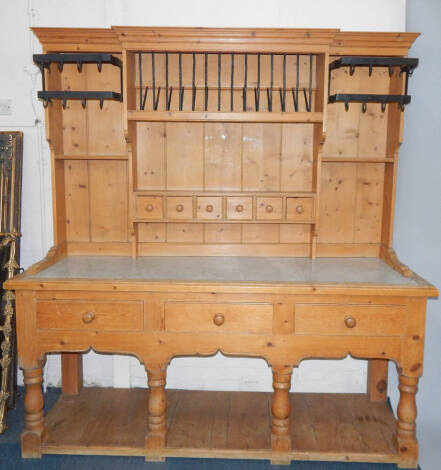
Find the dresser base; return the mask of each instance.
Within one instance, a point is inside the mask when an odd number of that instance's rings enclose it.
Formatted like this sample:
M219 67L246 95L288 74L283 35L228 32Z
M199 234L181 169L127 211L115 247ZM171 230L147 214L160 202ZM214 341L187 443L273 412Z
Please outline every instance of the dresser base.
M289 453L278 454L271 452L270 431L270 406L272 394L253 392L220 392L167 390L167 445L159 454L147 455L144 447L147 427L147 410L147 392L141 389L86 388L77 395L62 395L45 418L46 432L41 449L43 454L69 454L145 456L147 460L156 460L166 457L192 457L246 459L268 459L275 463L287 463L291 460L398 462L399 458L392 441L396 420L387 402L371 402L365 394L291 394L292 409L290 426L293 449Z

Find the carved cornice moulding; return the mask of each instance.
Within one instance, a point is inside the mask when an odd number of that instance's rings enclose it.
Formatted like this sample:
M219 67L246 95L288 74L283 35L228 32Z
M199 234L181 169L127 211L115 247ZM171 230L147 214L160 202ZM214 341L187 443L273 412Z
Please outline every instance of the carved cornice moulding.
M109 28L54 28L36 27L32 29L40 41L45 51L83 51L120 52L124 49L132 50L147 49L152 50L221 52L230 50L246 52L257 52L268 53L279 50L302 52L328 52L332 55L348 54L355 55L405 55L419 33L389 32L344 32L337 29L284 29L262 28L196 28L174 27L143 27L113 26Z

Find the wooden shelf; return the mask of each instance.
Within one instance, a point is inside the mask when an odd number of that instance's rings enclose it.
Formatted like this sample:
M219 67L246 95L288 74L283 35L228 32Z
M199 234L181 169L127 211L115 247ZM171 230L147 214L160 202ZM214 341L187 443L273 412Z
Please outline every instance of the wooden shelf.
M231 219L174 219L167 218L159 219L152 219L137 218L133 219L133 223L153 223L184 224L222 224L271 224L313 224L315 223L313 219L298 220L262 219L243 219L239 220Z
M274 459L270 442L270 419L271 393L249 392L220 392L167 390L167 446L158 452L160 456L173 457L204 457ZM294 460L312 460L398 462L398 456L391 441L395 427L395 419L387 402L372 402L363 394L310 394L297 393L290 394L292 409L290 424L292 450L284 454ZM147 391L143 389L86 388L77 395L62 395L46 417L47 432L42 445L42 451L46 454L61 454L70 453L96 455L125 455L146 456L144 445L147 428Z
M60 70L61 72L63 64L77 64L80 71L83 64L97 64L100 72L102 64L109 64L122 68L122 63L120 59L108 53L51 53L49 54L33 54L33 62L40 67L44 67L49 68L51 63L56 63L61 65Z
M259 197L315 197L315 193L308 191L203 191L167 190L138 190L133 191L137 195L147 195L170 196L222 196L245 197L250 197L254 196Z
M417 58L397 57L383 57L361 56L345 56L347 57L342 57L330 63L329 70L333 70L344 66L355 67L389 67L387 68L399 67L402 72L412 72L417 67L419 62Z
M101 103L106 100L117 101L122 101L122 94L117 92L111 91L58 91L54 90L48 91L44 90L42 91L38 91L37 95L39 99L47 103L54 99L65 101L70 100L80 100L85 102L89 100L97 100Z
M128 160L128 156L126 155L55 155L55 159L58 160Z
M388 158L366 157L341 157L335 156L337 157L322 157L322 162L330 162L353 163L393 163L396 161L392 158Z
M351 103L355 102L360 103L380 103L384 104L391 103L397 103L402 106L410 103L411 99L410 95L399 95L367 94L354 94L338 93L329 96L328 102L330 104L339 102L342 103Z
M128 110L128 121L161 121L184 122L267 122L308 123L323 122L323 113L319 112L303 112L291 113L269 112L197 112L169 111L148 111Z

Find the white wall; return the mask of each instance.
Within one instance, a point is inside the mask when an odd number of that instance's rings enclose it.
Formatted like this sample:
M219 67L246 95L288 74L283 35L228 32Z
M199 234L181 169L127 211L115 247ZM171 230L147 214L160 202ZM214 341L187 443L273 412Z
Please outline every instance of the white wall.
M235 26L266 27L309 27L340 28L344 30L383 31L403 31L405 27L405 0L333 0L312 0L308 2L295 0L225 0L221 1L193 0L170 1L120 0L17 0L2 3L0 22L0 61L2 68L0 75L0 98L11 98L13 102L13 116L0 116L0 129L21 130L25 133L24 150L22 267L26 267L42 258L52 243L50 164L48 147L44 139L43 108L36 98L36 92L40 87L39 71L32 63L31 55L40 51L38 42L29 30L29 26L106 27L114 25ZM271 390L270 370L262 359L233 359L218 355L212 358L183 358L174 360L168 370L168 386L178 388L253 390ZM365 361L356 361L348 358L342 361L305 361L294 374L293 385L297 391L364 391L366 375ZM85 381L87 385L145 386L145 373L134 358L91 354L85 359ZM45 376L47 385L59 385L59 357L51 356L47 363ZM426 221L422 224L426 236L433 220ZM403 232L408 228L409 216L399 227ZM414 182L420 187L426 182L422 177ZM415 112L413 103L409 114Z
M400 153L398 169L398 180L394 245L399 256L419 274L441 289L441 146L440 142L441 126L441 2L437 0L407 0L406 30L411 31L418 31L422 33L411 49L409 56L420 58L420 63L409 83L409 91L412 96L412 100L405 118L405 138ZM418 417L417 433L421 446L420 466L425 470L436 470L440 469L441 455L440 436L441 418L441 299L428 300L426 332L424 373L419 385L420 390L417 395ZM390 367L390 389L394 405L398 399L395 368Z

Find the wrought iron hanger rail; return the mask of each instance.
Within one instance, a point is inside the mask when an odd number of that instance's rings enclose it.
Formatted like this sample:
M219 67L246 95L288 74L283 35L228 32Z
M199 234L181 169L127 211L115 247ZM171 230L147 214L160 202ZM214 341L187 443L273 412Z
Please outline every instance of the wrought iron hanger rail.
M109 53L52 53L50 54L37 54L33 55L33 61L40 69L42 76L42 86L43 90L38 92L38 98L43 101L44 107L47 107L53 99L62 100L63 109L66 109L68 100L80 100L84 109L88 100L99 100L101 110L105 100L122 101L122 63L120 59ZM96 64L99 72L102 72L102 64L110 64L120 68L120 92L106 91L76 91L46 90L45 69L50 72L50 63L57 63L59 72L62 73L64 64L77 64L78 72L82 73L83 64Z
M341 67L348 66L354 70L355 67L369 67L370 71L374 67L388 67L392 76L393 67L399 67L401 73L405 72L412 74L413 70L417 67L419 62L418 58L385 57L354 56L345 56L330 63L329 69L333 70Z
M43 101L43 104L46 108L52 99L61 99L63 108L65 110L68 100L81 100L84 109L86 106L86 102L90 100L99 100L101 109L105 100L122 101L122 97L121 93L110 91L38 91L38 98Z
M109 53L53 53L49 54L33 54L33 62L41 69L46 68L50 70L50 63L57 63L60 73L63 69L64 64L77 64L78 70L81 72L83 64L97 64L98 69L101 73L102 64L110 64L122 68L122 63L120 59Z
M328 103L344 102L346 111L348 111L350 102L357 102L362 103L362 112L365 113L367 109L367 103L381 103L381 111L385 112L387 104L393 103L397 103L401 111L404 111L405 105L410 104L411 98L408 94L408 78L412 75L413 71L418 65L419 61L417 58L395 57L380 57L358 56L344 56L330 63L329 68L329 88ZM369 76L371 76L374 67L388 67L390 76L394 75L394 68L398 66L400 75L405 73L404 95L368 94L349 94L339 93L331 95L330 87L331 85L331 71L345 66L349 68L349 75L352 76L355 72L356 67L369 67Z
M330 103L343 102L347 111L350 104L348 103L353 102L362 103L362 111L366 113L366 107L367 103L381 103L382 107L382 110L384 113L386 104L397 103L401 110L404 110L404 106L410 103L412 97L408 95L392 95L370 94L345 94L340 93L329 96L328 101Z

